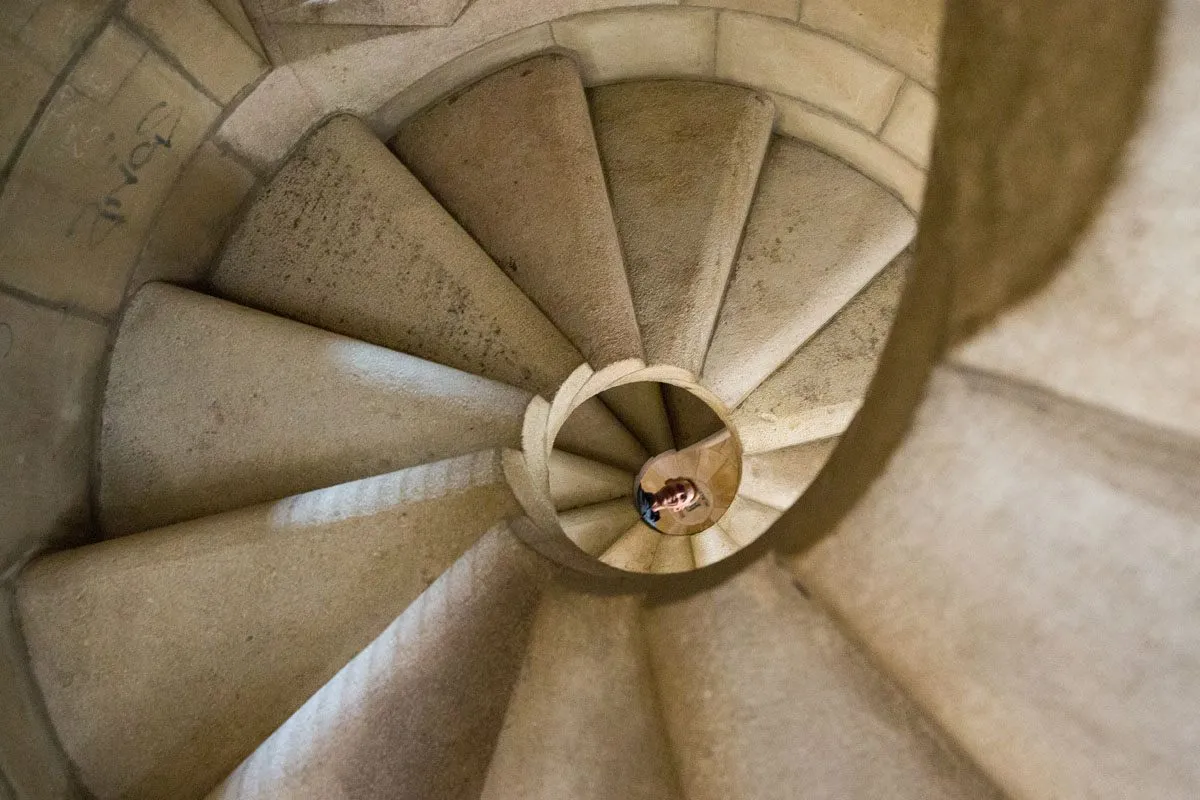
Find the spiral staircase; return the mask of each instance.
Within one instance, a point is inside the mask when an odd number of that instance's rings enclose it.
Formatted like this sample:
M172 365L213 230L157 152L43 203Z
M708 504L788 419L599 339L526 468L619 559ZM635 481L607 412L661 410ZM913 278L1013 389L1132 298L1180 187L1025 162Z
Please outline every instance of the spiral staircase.
M1073 34L1080 8L951 9L944 40L938 144L920 231L910 175L923 156L898 134L922 82L862 66L864 85L888 84L883 112L862 88L828 94L831 108L798 105L771 74L752 82L720 47L706 74L614 78L604 50L547 48L532 27L482 46L474 75L449 62L382 107L366 76L347 78L335 107L297 132L307 88L378 50L362 20L385 5L248 2L204 5L210 39L288 29L263 41L272 58L325 30L344 47L268 73L243 42L203 69L189 29L138 0L112 5L64 68L4 170L0 215L36 229L44 208L24 186L30 169L57 169L41 146L71 92L118 108L127 86L166 92L168 68L188 75L217 134L200 146L193 120L128 104L138 127L118 187L99 200L89 234L119 237L156 165L184 146L200 148L156 218L129 289L100 300L53 276L27 279L11 265L38 257L31 243L0 229L0 296L112 324L97 382L89 535L36 548L7 575L14 626L0 628L0 720L14 733L0 744L0 798L651 799L1193 797L1200 775L1185 759L1195 739L1197 469L1191 280L1179 266L1192 229L1181 178L1160 163L1194 144L1194 8L1095 3L1093 26ZM667 47L661 21L711 19L714 35L806 46L871 4L812 0L796 11L798 34L739 11L649 10L547 23L559 45L618 32L636 42L638 19ZM733 478L712 523L693 533L645 524L632 497L640 471L673 450L669 470ZM388 6L389 41L470 32L490 6L477 3ZM217 163L231 152L254 179L218 202ZM0 317L0 361L30 345ZM198 219L194 252L158 241ZM1145 287L1129 291L1129 264L1146 262ZM885 43L875 57L895 65L909 58ZM631 63L645 57L622 39L612 49ZM224 202L237 216L204 217ZM239 85L223 69L260 77Z

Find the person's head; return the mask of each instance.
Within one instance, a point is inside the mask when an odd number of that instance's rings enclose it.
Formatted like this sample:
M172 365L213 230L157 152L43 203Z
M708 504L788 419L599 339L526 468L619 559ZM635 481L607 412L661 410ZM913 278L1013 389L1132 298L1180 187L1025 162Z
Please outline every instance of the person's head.
M691 480L684 478L677 478L669 481L657 492L652 497L651 508L655 511L661 511L666 510L676 512L684 511L695 501L697 494L696 486Z

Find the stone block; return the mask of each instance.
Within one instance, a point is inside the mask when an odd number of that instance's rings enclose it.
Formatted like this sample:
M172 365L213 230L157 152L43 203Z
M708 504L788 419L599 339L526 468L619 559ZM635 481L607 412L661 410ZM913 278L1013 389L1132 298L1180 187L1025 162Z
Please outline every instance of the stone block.
M684 0L685 5L706 6L755 14L763 16L776 17L789 20L794 22L799 18L800 10L800 0Z
M777 128L780 133L811 143L830 154L842 159L899 197L911 211L919 212L923 201L926 175L923 171L873 136L791 98L775 95L774 99L778 110Z
M937 111L937 101L933 93L913 81L909 80L905 83L885 124L881 137L883 141L921 167L927 169Z
M125 7L125 15L143 29L168 53L178 60L183 67L222 104L227 104L248 85L261 76L269 68L264 59L244 42L236 31L207 0L134 0Z
M63 68L100 21L106 10L111 4L110 0L41 0L18 33L20 41L34 53L44 68L55 74Z
M14 39L0 34L0 96L5 100L0 106L0 164L6 163L11 156L28 124L34 115L44 95L48 91L54 76L39 63L33 53Z
M323 113L305 87L300 83L291 67L283 67L272 71L230 115L215 134L215 138L266 171L277 165L304 134L321 119Z
M804 1L800 17L801 22L863 49L891 64L926 86L935 85L944 0L809 0Z
M553 22L551 26L557 43L573 51L580 64L585 84L592 85L637 78L654 78L711 76L714 71L715 12L704 9L655 8L623 10L586 15Z
M335 2L312 2L308 0L260 0L259 7L264 16L274 22L287 22L316 25L389 26L447 26L455 21L470 0L339 0Z
M904 78L894 69L865 54L826 36L780 21L739 13L724 13L718 23L717 62L716 74L720 78L750 85L805 101L853 122L866 130L877 131L887 116Z
M83 56L69 76L68 83L88 98L102 105L108 103L145 54L147 50L147 44L120 24L110 24L103 30L98 38Z
M78 542L89 520L88 488L97 375L108 335L106 326L0 293L0 387L0 441L5 442L0 457L0 549L0 572L30 553L51 546Z
M127 294L133 294L142 283L153 280L195 285L204 277L222 245L242 202L254 184L255 176L235 158L223 152L214 143L206 142L185 167L159 212L127 289Z
M116 312L128 278L156 209L174 184L179 173L220 110L153 52L148 52L124 79L108 102L99 102L68 83L54 97L26 146L0 199L0 281L52 302L78 305L105 316Z

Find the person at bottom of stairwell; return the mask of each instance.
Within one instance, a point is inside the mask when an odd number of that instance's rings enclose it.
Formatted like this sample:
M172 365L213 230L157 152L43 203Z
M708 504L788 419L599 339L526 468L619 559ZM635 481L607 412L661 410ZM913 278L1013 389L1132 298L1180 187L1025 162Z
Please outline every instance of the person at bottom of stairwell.
M669 481L659 490L651 495L638 486L636 496L636 500L640 516L648 524L652 525L658 521L662 511L683 512L694 506L699 501L699 493L695 484L687 478L677 478Z

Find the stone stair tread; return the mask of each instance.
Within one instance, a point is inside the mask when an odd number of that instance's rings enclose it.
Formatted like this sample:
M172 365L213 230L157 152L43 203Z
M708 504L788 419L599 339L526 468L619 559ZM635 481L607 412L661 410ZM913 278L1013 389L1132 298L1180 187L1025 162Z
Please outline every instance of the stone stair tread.
M564 511L633 495L635 475L629 472L578 456L555 450L549 460L550 495L557 511Z
M658 385L650 382L637 382L611 388L601 393L600 398L630 431L634 433L651 455L673 448L673 440L669 419L661 390Z
M590 90L590 100L597 144L604 167L647 362L673 364L699 374L729 276L771 132L775 107L769 97L741 87L704 82L672 80L619 83Z
M820 472L837 444L837 436L811 443L778 449L763 453L749 455L744 458L741 482L738 489L739 494L762 505L784 512L795 503Z
M866 177L840 161L798 141L776 136L770 145L730 283L705 360L702 382L733 408L789 358L908 245L915 230L915 219L900 201Z
M104 407L100 452L100 515L107 534L125 534L483 449L519 445L522 415L530 394L510 386L177 287L154 283L145 285L127 307L113 352Z
M546 592L534 620L528 650L497 744L481 798L485 800L610 800L682 800L656 703L640 616L641 597L634 595L589 594L552 584Z
M781 512L738 493L730 504L724 516L719 519L717 524L726 532L733 541L744 547L758 538L781 516Z
M586 553L595 556L602 554L623 534L638 521L637 511L631 499L627 497L621 497L607 502L584 506L559 514L559 522L567 537Z
M574 63L562 55L544 55L510 66L437 103L406 124L391 141L393 149L424 184L597 369L617 360L642 357L640 334L629 293L620 247L582 85Z
M494 524L521 511L505 481L497 451L486 451L407 469L43 557L24 570L17 583L17 606L33 669L60 741L89 789L99 797L180 798L217 783L425 590L431 578L443 572Z
M330 680L208 795L209 800L298 800L302 798L354 798L358 800L392 800L396 798L478 798L519 671L537 601L555 568L520 543L503 523L488 532L373 641Z
M600 556L600 560L606 564L625 571L645 573L650 571L663 535L659 533L639 519Z
M548 396L584 358L360 119L338 115L309 136L249 206L209 279L215 290L227 299Z
M861 405L889 335L912 259L911 250L904 250L783 365L752 392L733 413L733 420L751 453L797 445L840 434Z
M646 613L646 629L663 712L685 795L692 800L751 798L758 800L792 800L801 786L803 796L837 798L885 797L895 800L1001 800L1002 796L970 763L951 753L914 706L857 651L827 615L800 594L783 571L767 557L705 592L685 597L652 599Z

